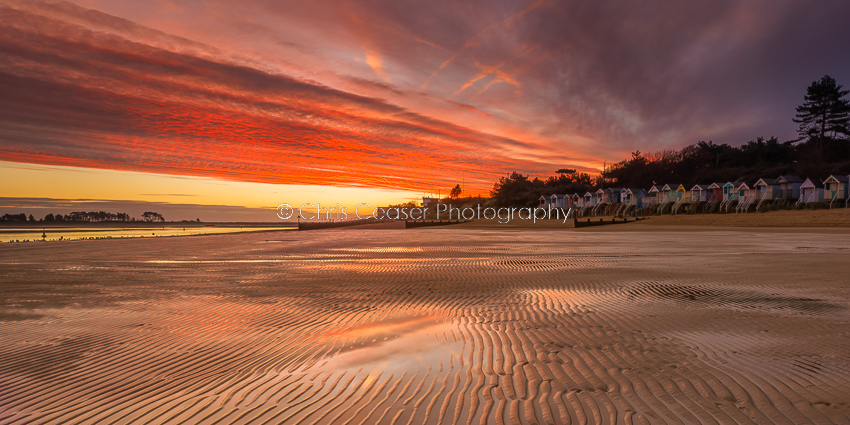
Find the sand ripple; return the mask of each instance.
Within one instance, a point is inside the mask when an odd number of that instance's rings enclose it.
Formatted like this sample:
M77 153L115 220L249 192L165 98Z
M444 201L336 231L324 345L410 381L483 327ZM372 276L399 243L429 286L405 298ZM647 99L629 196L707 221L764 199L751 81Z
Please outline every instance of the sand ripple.
M391 424L850 423L850 324L847 243L840 235L806 234L675 233L499 232L456 229L430 229L419 231L339 231L288 233L286 243L265 244L268 235L229 235L179 240L115 240L2 248L3 304L0 317L0 423L195 424Z

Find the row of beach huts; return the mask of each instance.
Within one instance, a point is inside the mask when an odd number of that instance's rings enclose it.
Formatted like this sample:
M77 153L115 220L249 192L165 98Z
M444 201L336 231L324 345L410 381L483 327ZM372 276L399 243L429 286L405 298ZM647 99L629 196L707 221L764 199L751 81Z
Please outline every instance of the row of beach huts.
M687 186L680 184L654 185L647 190L636 188L604 188L594 192L544 195L540 197L540 207L573 209L577 217L606 215L623 216L691 212L730 212L743 213L762 210L764 206L804 206L808 204L824 204L831 208L840 206L846 208L850 202L850 176L832 175L824 180L809 178L804 180L796 176L780 176L776 179L762 178L751 185L744 182L732 182Z

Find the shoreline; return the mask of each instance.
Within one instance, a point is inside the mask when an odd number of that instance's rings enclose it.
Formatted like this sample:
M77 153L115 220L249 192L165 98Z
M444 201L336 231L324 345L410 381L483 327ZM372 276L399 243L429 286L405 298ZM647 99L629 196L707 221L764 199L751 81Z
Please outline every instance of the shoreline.
M162 238L189 237L253 233L265 233L285 231L296 231L297 227L285 226L218 226L186 228L179 226L162 226L158 227L113 228L57 227L50 228L10 229L0 230L0 246L11 243L15 244L37 242L69 242L100 240L149 239ZM48 238L41 238L39 234L47 234ZM202 233L198 230L207 230ZM151 234L147 235L150 230Z
M559 231L568 230L578 232L705 232L729 231L769 233L850 233L850 209L837 208L829 210L787 210L740 214L687 214L650 216L637 222L575 228L573 219L541 219L536 221L516 220L501 224L497 219L491 220L480 219L452 225L458 229L477 229L493 231ZM49 242L89 240L158 238L163 237L204 236L238 233L270 232L296 230L294 223L256 222L211 222L207 223L183 222L152 223L146 222L66 222L62 223L26 222L0 222L0 243L41 242L41 232L46 231ZM354 226L322 230L390 230L399 227L388 225L374 225L366 227ZM609 221L611 216L589 218L592 222L601 219ZM70 238L55 239L63 233L71 233Z

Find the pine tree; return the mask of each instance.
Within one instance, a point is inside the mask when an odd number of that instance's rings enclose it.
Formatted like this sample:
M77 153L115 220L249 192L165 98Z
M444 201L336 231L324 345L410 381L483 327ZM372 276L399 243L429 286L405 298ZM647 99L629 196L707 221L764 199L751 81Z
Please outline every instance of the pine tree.
M807 138L816 142L819 147L828 138L835 139L842 135L847 136L850 123L850 102L844 98L850 91L842 89L842 85L837 84L832 77L826 75L818 81L814 81L807 89L803 104L796 108L797 114L793 121L800 124L798 132L802 139Z

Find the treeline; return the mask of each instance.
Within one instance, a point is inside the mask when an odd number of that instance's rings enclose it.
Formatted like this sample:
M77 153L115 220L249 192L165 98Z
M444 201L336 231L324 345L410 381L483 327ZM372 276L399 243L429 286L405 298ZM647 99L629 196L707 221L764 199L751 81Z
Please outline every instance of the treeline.
M535 206L541 195L583 193L603 187L639 188L646 189L655 184L682 183L689 185L733 181L754 182L763 177L774 178L780 175L823 178L830 175L850 175L850 102L845 97L850 91L846 90L831 77L827 75L809 86L793 121L798 124L799 139L781 142L775 137L752 140L738 147L702 141L678 150L668 150L647 154L635 151L631 157L607 167L596 177L566 169L557 171L558 175L542 180L515 172L495 183L491 195L498 206Z
M791 120L798 124L799 139L783 142L774 137L769 139L759 138L737 147L701 141L696 144L677 150L660 152L646 156L637 151L632 154L632 158L624 160L603 171L602 178L619 186L646 188L653 184L677 183L696 184L731 181L753 182L759 178L790 174L805 177L825 177L832 174L850 174L850 102L845 97L850 91L846 90L830 76L825 75L807 88L803 103L796 108L797 115Z
M495 205L501 207L516 206L529 207L538 205L540 196L544 195L573 193L577 192L582 194L590 190L596 190L600 185L599 179L585 173L579 173L573 169L559 169L556 176L552 176L544 180L537 178L531 178L515 171L509 176L500 178L490 193Z
M802 142L791 141L780 142L776 137L768 139L760 138L750 141L739 147L702 141L678 150L663 151L645 155L639 151L632 153L632 157L605 169L601 175L605 182L620 187L648 188L655 183L709 184L715 182L738 181L753 182L763 177L775 178L780 175L796 175L804 177L825 177L832 174L850 175L850 142L845 139L828 139L817 142L813 140Z
M136 221L136 219L128 214L123 212L113 213L102 211L93 211L89 212L81 211L69 213L65 215L49 213L40 219L36 219L31 213L28 217L25 213L13 214L4 214L0 219L0 221L9 222L32 222L36 221L43 222L127 222ZM160 214L153 212L146 212L142 214L142 220L150 222L165 222L164 217Z

